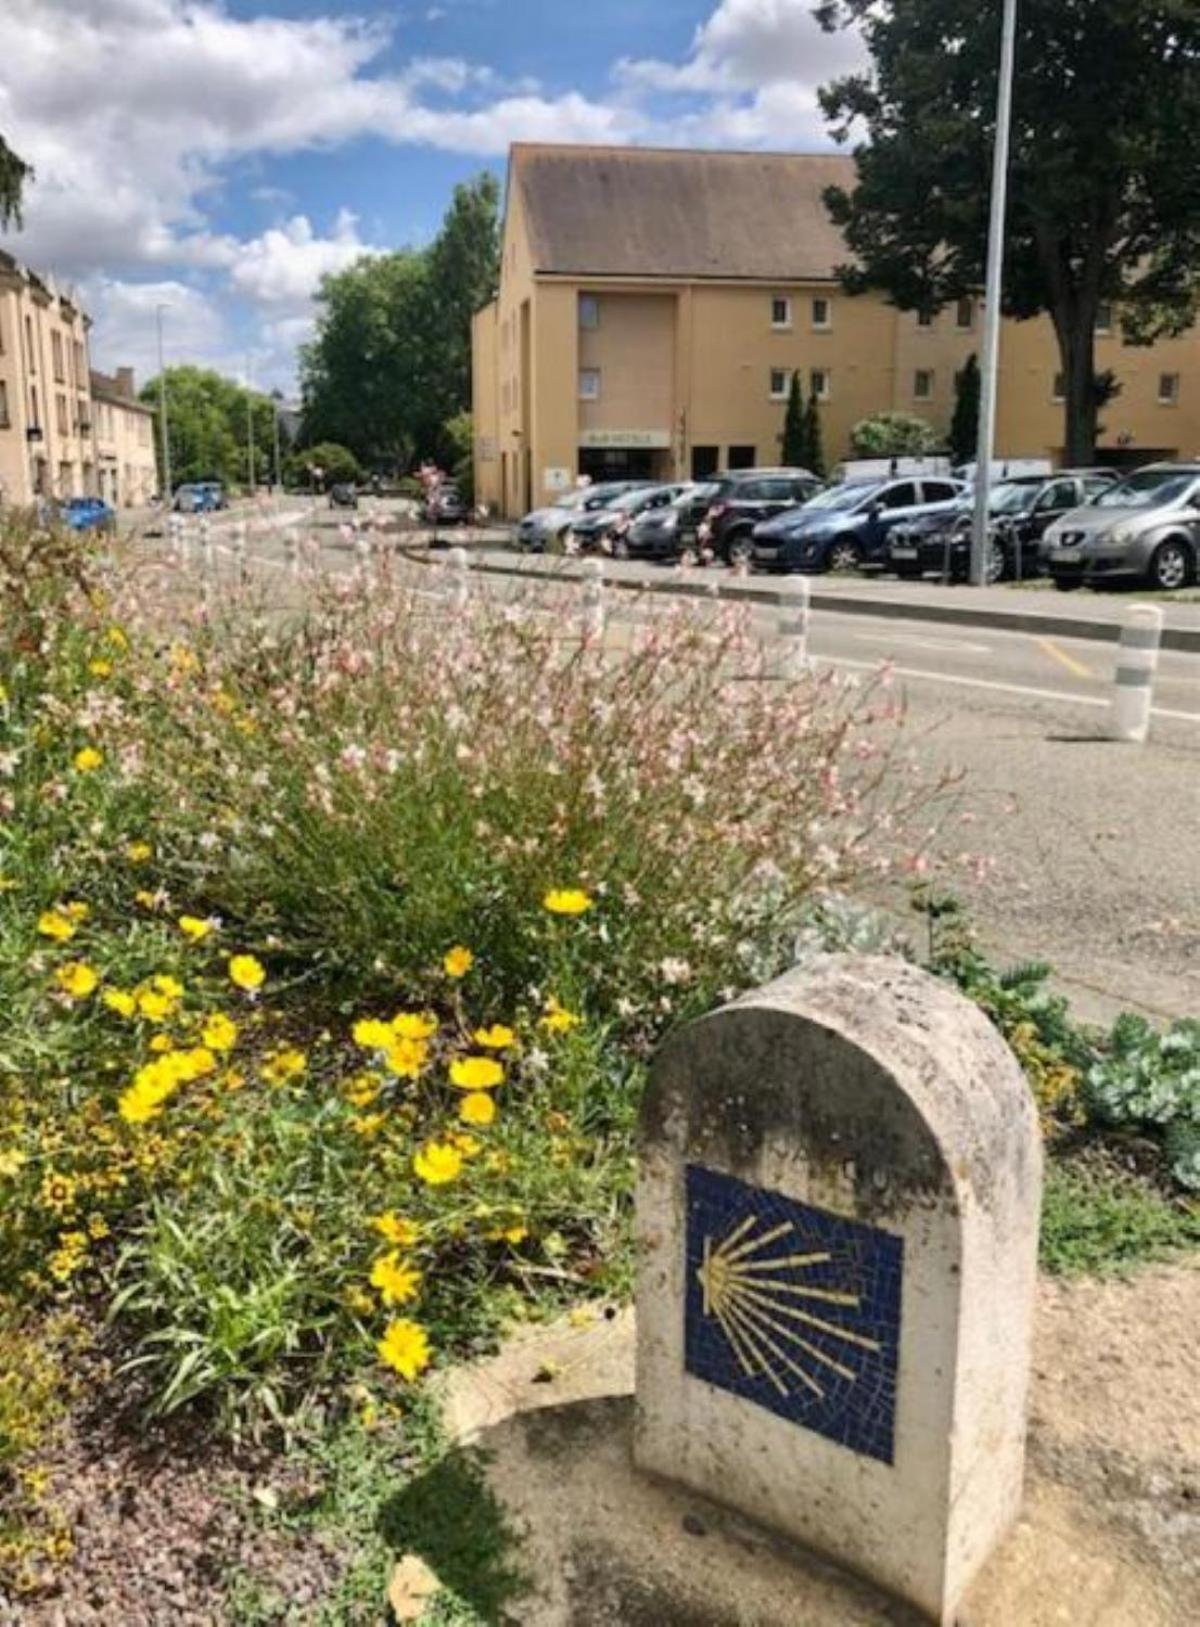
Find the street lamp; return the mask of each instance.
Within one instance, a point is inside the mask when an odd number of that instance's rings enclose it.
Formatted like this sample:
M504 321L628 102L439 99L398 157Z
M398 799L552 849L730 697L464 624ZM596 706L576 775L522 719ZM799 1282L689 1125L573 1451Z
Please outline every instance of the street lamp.
M248 472L249 485L251 499L256 494L257 486L255 475L255 455L252 380L252 357L247 353L246 371L247 383L247 426Z
M164 361L162 312L167 308L160 302L156 307L161 447L163 478L163 498L166 508L170 508L172 500L172 486L168 421L167 390Z
M976 462L975 499L969 578L978 587L984 584L989 512L991 466L994 450L1005 219L1016 37L1016 0L1004 0L987 258L979 428Z

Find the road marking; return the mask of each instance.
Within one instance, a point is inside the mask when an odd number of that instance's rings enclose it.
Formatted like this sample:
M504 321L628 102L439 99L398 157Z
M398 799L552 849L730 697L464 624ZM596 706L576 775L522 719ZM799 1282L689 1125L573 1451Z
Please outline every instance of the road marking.
M1007 683L965 676L951 675L889 664L891 672L901 677L1059 702L1105 708L1110 705L1110 698ZM881 663L843 657L817 656L816 660L831 666L878 671ZM1200 724L1200 713L1152 707L1152 716Z
M1047 654L1059 663L1076 677L1090 678L1094 676L1090 668L1067 653L1049 638L1035 637L1033 641Z
M954 639L901 634L869 634L857 632L853 636L859 641L883 645L906 644L936 652L982 654L991 654L991 647Z

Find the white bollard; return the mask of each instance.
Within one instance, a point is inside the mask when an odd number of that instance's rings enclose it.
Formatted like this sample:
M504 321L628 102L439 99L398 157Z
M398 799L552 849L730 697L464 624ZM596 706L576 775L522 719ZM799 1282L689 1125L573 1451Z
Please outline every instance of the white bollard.
M778 601L782 612L778 618L777 631L783 643L781 668L783 676L794 676L805 670L808 664L807 648L811 607L811 585L807 577L801 576L796 581L797 592L780 593Z
M457 545L449 550L446 562L449 583L448 602L452 612L463 613L468 606L470 593L469 572L469 561L466 549Z
M211 524L206 514L202 515L199 523L200 533L201 552L204 567L207 572L212 572L216 569L217 563L216 544Z
M605 612L603 570L600 560L590 559L583 562L581 570L581 628L585 643L597 642L603 639L605 624Z
M284 532L283 543L283 549L287 573L292 578L296 578L299 574L300 563L299 554L299 543L295 531L290 528Z
M1115 740L1143 744L1149 732L1153 678L1157 667L1164 616L1163 608L1150 604L1133 604L1128 607L1125 624L1121 629L1109 723L1109 737Z
M373 580L373 564L369 538L364 531L355 526L353 530L353 544L359 577L364 587L370 586Z
M238 521L233 528L232 537L232 546L237 574L239 582L245 582L247 575L247 535L248 529L245 521Z

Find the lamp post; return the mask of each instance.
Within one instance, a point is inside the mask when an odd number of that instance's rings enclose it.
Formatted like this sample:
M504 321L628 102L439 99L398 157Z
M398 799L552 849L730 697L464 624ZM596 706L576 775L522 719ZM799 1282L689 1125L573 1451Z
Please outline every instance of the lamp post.
M255 456L252 379L252 360L248 353L246 366L247 390L247 434L249 495L254 498L257 487L255 475Z
M159 303L156 308L158 359L161 454L163 477L163 500L169 510L172 502L172 485L166 380L165 373L162 315L166 305Z
M1002 34L987 257L979 426L969 580L974 586L984 585L988 526L991 466L994 450L1004 240L1015 50L1017 0L1003 0Z

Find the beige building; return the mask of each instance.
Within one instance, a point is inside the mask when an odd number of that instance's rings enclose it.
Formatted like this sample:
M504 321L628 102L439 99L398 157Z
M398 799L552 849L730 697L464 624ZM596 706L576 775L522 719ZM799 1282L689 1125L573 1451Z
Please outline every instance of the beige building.
M95 468L91 437L88 356L88 319L68 295L0 251L0 496L6 502L27 503L39 495L62 498L87 494L94 489Z
M476 496L512 517L570 487L581 473L596 478L700 478L717 469L777 463L792 372L820 398L825 455L830 464L850 455L850 430L859 419L886 408L916 413L945 434L954 408L954 376L981 341L979 303L969 299L926 320L897 310L878 295L847 296L836 277L848 253L821 200L827 185L853 183L849 157L530 145L511 149L498 297L476 315L472 332ZM1114 464L1200 453L1200 340L1195 333L1145 349L1124 345L1108 312L1098 343L1097 368L1116 372L1123 391L1106 409L1098 456ZM1063 430L1057 350L1047 320L1004 326L996 446L1003 456L1061 456Z
M115 377L91 371L92 421L96 475L95 493L115 508L148 506L158 487L154 438L155 416L153 410L136 399L133 368L118 368Z

